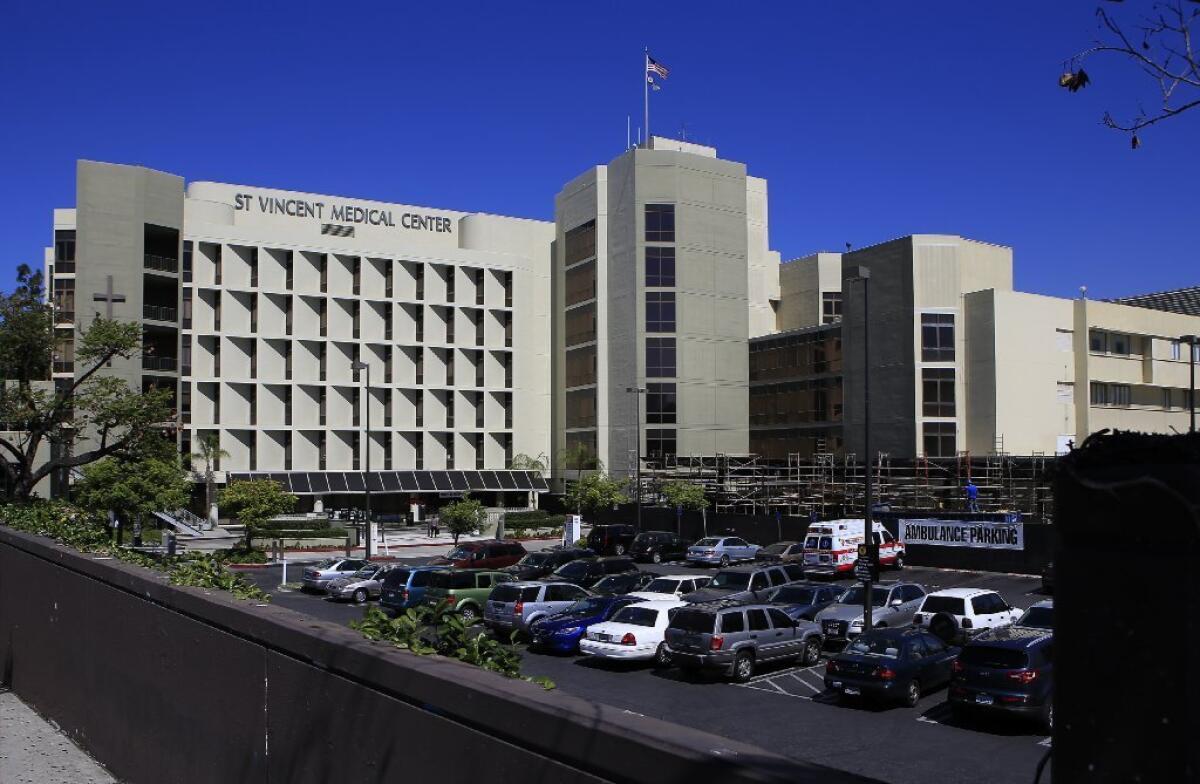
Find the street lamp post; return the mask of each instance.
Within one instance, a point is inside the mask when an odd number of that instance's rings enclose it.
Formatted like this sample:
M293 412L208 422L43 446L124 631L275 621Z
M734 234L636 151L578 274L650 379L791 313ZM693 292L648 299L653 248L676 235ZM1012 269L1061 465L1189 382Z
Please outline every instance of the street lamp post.
M365 429L366 433L364 486L365 504L365 516L366 540L364 552L364 557L369 560L372 555L372 533L371 491L369 474L371 470L370 454L371 446L370 390L370 364L360 361L354 361L351 366L354 371L365 370Z
M1189 433L1196 433L1195 377L1196 359L1196 347L1198 339L1197 335L1193 334L1180 336L1180 342L1188 344L1189 352L1189 389L1188 404L1190 420L1189 425Z
M636 447L634 459L635 479L636 519L636 529L640 533L642 529L642 497L640 479L641 427L640 399L646 391L646 387L627 387L626 392L635 395L635 409Z
M846 283L861 281L863 285L863 304L862 308L863 320L863 355L864 361L863 376L864 450L866 454L864 528L864 541L870 543L873 539L873 522L872 511L873 501L871 469L870 407L869 385L870 367L869 342L869 287L870 271L867 267L859 266L845 270L844 279ZM873 584L869 577L864 583L864 632L873 628L872 598Z

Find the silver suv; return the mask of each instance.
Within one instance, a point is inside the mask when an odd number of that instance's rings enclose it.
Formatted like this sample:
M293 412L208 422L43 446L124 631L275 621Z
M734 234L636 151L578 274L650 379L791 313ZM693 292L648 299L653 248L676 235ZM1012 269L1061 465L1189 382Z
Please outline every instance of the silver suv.
M590 595L586 590L574 584L565 582L513 582L496 586L489 595L484 611L484 626L502 635L509 635L515 631L527 632L531 623L543 617L561 612L577 601Z
M782 586L804 579L804 567L797 563L768 565L764 564L737 566L720 569L706 587L681 596L685 602L694 603L717 601L768 602Z
M793 620L779 608L765 604L744 604L722 601L679 607L672 616L665 633L665 640L673 663L686 670L717 670L739 682L745 682L753 676L756 666L761 663L793 659L810 666L818 661L823 645L823 637L817 624L802 620Z

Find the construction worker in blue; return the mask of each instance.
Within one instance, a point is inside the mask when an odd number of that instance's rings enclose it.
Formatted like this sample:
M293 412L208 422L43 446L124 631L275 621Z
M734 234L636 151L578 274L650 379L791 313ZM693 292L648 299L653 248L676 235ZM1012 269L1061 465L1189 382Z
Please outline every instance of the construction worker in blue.
M979 512L978 493L978 487L969 479L965 487L965 492L967 500L967 510L970 512Z

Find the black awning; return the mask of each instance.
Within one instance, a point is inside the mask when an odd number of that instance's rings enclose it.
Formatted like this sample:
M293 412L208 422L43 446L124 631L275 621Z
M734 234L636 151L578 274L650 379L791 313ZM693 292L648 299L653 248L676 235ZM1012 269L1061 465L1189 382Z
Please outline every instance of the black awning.
M486 489L479 471L465 471L464 473L469 489L473 491L482 490Z
M362 472L345 472L343 475L346 481L347 491L352 493L359 492L364 492L365 488L364 476Z
M384 492L401 492L401 487L398 472L392 471L381 472Z
M481 474L486 490L500 490L501 486L499 481L496 476L496 472L492 471L482 471Z
M291 492L300 495L350 494L363 493L368 485L373 493L417 494L426 493L462 493L474 491L523 491L548 492L546 482L538 472L514 471L480 471L429 470L425 471L388 471L367 473L358 471L298 472L227 472L227 481L271 480L278 483Z
M310 485L311 492L314 494L322 494L329 492L329 486L327 477L324 473L308 472L305 475Z
M454 491L467 491L469 487L463 471L450 471L448 474L448 478Z
M382 492L384 488L383 480L380 472L373 472L366 473L365 478L367 487L372 492Z
M532 490L527 472L523 471L513 471L508 473L515 481L518 489L525 490Z
M431 475L433 472L425 471L414 472L418 489L419 491L436 492L437 488Z
M501 485L504 490L518 490L516 481L513 476L514 472L508 471L497 471L496 473Z
M449 492L454 489L449 480L448 472L444 471L431 471L430 475L437 490Z
M343 493L347 492L346 475L342 472L333 472L325 474L329 481L329 491L332 493Z
M417 491L419 488L413 471L401 471L396 474L400 484L401 490L407 492Z
M539 492L548 492L549 490L547 483L542 475L538 472L528 472L533 490Z
M301 472L292 472L289 476L291 487L291 492L299 494L307 494L311 493L311 488L307 473Z

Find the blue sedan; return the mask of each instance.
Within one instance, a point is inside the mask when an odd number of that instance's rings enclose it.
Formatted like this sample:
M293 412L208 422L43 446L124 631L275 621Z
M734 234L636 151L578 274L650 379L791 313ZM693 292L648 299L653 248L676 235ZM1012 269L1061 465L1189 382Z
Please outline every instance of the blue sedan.
M634 597L622 596L594 596L580 600L560 613L537 620L530 627L531 646L558 653L573 653L578 651L578 644L589 626L609 620L619 608L645 600Z

